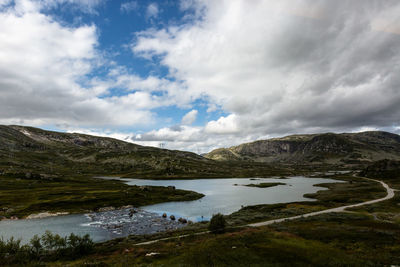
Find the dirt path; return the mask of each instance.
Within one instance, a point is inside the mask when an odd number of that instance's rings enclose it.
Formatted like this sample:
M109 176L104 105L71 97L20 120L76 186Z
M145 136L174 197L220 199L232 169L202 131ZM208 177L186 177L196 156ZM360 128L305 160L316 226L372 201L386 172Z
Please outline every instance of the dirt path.
M356 207L376 203L390 199L394 197L394 189L391 188L385 183L383 181L366 178L363 179L365 179L373 181L380 183L386 189L387 193L385 197L360 203L329 209L316 212L309 213L291 217L289 217L278 219L277 219L246 225L252 227L256 227L268 225L281 222L288 220L292 220L300 218L304 218L322 214L334 212L343 212L348 208Z
M345 212L345 209L355 207L372 204L387 200L393 198L395 189L390 188L387 184L382 181L361 177L361 178L377 182L381 184L386 190L387 194L385 197L360 203L349 205L339 207L320 211L309 213L304 214L296 216L277 219L265 221L262 222L245 225L244 226L254 227L258 227L286 221L288 220L292 220L314 216L334 212ZM146 245L155 243L161 241L169 240L174 239L181 238L189 236L200 235L204 234L209 233L209 231L206 231L193 234L189 234L171 237L164 238L135 244L136 245Z

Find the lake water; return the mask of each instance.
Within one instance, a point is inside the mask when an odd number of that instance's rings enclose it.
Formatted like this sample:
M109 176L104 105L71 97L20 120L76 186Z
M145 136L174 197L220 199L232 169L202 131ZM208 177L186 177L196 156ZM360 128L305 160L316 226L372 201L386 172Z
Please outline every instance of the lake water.
M165 212L169 215L173 214L177 217L183 217L193 221L209 220L213 214L220 213L227 215L238 210L243 206L248 206L262 204L266 204L283 203L301 201L312 201L312 199L303 197L304 194L310 193L314 193L324 188L313 186L320 183L339 182L336 180L317 178L307 178L300 176L286 179L257 178L247 179L208 179L186 180L152 180L130 179L127 183L131 185L146 185L169 186L174 186L178 189L192 190L206 195L202 198L195 201L161 203L142 207L143 209L160 214ZM267 188L249 187L243 185L263 183L264 182L278 182L286 184Z
M127 184L134 185L174 186L178 189L192 190L204 194L203 198L193 201L163 203L141 207L146 212L137 214L132 218L127 217L127 213L123 211L111 214L104 213L104 215L112 215L111 219L117 223L124 217L124 223L128 220L145 221L137 227L147 233L160 231L161 228L152 229L153 225L158 225L163 223L159 218L162 213L173 214L178 218L182 217L194 221L208 220L215 213L229 214L238 210L243 206L263 204L285 203L299 201L313 201L313 199L304 198L303 195L307 193L314 193L320 190L326 190L326 188L314 186L315 184L337 182L338 180L318 178L307 178L299 176L286 179L257 178L253 179L209 179L187 180L156 180L124 179ZM95 242L99 242L126 235L128 233L119 233L99 226L101 222L93 221L89 216L82 214L39 219L10 221L0 221L0 237L7 239L13 236L22 239L25 243L36 234L41 235L47 230L65 236L73 232L80 235L89 234ZM248 187L243 185L261 183L264 182L280 182L286 184L267 188Z

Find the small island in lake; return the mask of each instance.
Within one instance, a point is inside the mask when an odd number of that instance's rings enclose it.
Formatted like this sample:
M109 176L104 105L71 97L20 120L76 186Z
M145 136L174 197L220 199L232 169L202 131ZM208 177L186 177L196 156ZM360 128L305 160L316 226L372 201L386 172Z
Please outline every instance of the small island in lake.
M280 185L286 185L285 183L277 182L268 182L270 183L266 183L252 184L248 184L243 186L253 187L264 188L272 187Z

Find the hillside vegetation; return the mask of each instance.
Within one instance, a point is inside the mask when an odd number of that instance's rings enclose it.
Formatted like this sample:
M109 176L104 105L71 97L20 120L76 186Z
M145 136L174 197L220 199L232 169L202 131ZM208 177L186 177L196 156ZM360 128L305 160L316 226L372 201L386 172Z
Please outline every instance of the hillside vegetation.
M205 155L206 158L222 161L241 161L271 163L302 164L334 164L349 165L366 164L375 161L385 159L400 160L400 135L378 131L371 131L369 132L336 134L332 133L304 135L294 135L281 138L277 138L257 141L227 148L223 148L217 149Z
M128 177L147 178L165 178L236 177L245 177L251 175L261 176L283 174L291 174L286 171L282 172L279 168L262 164L223 164L190 152L171 150L142 146L116 139L73 133L62 133L30 127L16 126L0 126L0 174L22 178L38 178L72 176L114 175Z

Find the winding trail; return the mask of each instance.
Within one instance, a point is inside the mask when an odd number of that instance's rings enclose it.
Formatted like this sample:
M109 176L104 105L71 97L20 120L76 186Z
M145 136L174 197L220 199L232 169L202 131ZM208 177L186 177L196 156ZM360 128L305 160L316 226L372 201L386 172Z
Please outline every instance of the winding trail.
M296 216L277 219L261 222L257 223L249 224L246 226L255 227L264 226L289 220L293 220L296 219L309 217L317 215L329 213L334 212L344 212L346 208L351 208L376 203L390 199L394 197L394 189L390 188L387 184L382 181L368 178L363 178L362 176L362 178L380 183L386 190L387 191L387 195L385 197L378 199L368 201L355 204L338 207L310 213L308 213Z
M388 185L382 181L363 177L358 177L364 179L374 181L381 184L386 190L387 194L386 196L382 198L354 204L333 208L324 210L295 216L276 219L255 223L244 225L240 227L257 227L269 225L286 221L309 217L333 212L345 212L345 209L350 208L362 206L376 203L390 199L394 197L394 191L399 191L392 188ZM210 233L210 231L201 232L192 234L187 234L183 235L164 238L154 240L135 244L136 246L143 245L147 245L155 243L162 241L180 238L191 236L200 235Z

